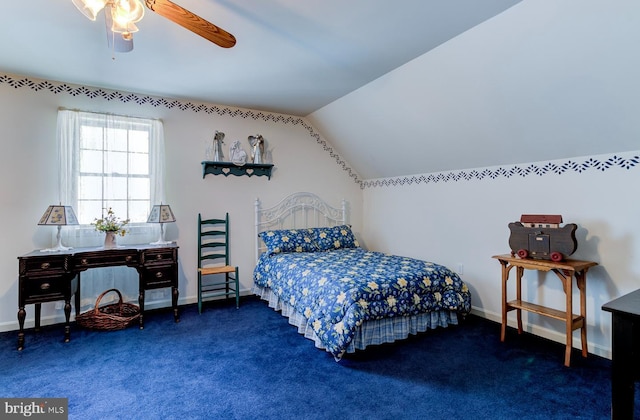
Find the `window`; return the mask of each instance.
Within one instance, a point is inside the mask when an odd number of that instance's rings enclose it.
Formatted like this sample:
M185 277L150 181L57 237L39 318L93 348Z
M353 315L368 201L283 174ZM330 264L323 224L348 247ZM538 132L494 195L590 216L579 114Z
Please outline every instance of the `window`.
M65 244L75 247L101 246L104 242L104 235L89 224L104 215L110 206L118 218L131 220L126 237L118 237L118 243L123 245L148 243L158 238L159 225L145 223L152 205L164 202L164 144L162 124L157 120L66 110L59 110L57 127L58 154L59 196L60 202L73 207L81 225L67 227L63 232ZM110 288L119 288L127 302L138 298L138 272L128 267L112 267L90 270L83 274L81 305L84 309L93 306L97 295Z
M81 224L91 223L97 215L101 215L104 209L111 207L120 218L130 219L132 223L145 221L151 207L149 155L150 127L148 123L131 124L127 127L117 128L102 127L100 119L90 119L80 127L78 190L77 214ZM106 130L112 130L107 135Z
M162 168L163 150L162 129L160 121L112 115L63 110L59 112L58 133L59 131L61 187L60 198L63 203L73 205L81 224L89 224L104 214L111 207L119 218L130 219L132 224L145 222L151 206L162 201L164 180Z

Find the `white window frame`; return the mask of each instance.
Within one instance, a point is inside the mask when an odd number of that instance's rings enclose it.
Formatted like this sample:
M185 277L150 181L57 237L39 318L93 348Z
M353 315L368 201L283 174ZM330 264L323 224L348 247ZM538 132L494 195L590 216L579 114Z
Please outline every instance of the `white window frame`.
M80 145L83 125L104 127L104 134L116 128L130 130L146 126L149 131L149 172L150 185L148 214L152 205L164 202L164 143L162 121L154 119L146 119L117 115L61 109L58 112L57 138L58 148L59 202L65 205L71 205L76 211L79 207ZM98 294L110 288L118 288L127 300L137 300L138 290L137 272L127 267L114 267L95 270L89 270L83 274L81 304L83 308L93 305ZM104 245L104 233L96 231L94 226L86 221L100 218L104 214L96 214L92 217L79 214L82 224L78 226L68 226L62 230L65 244L74 247L97 247ZM123 237L118 237L118 244L122 245L150 243L159 237L159 224L148 224L145 217L138 215L138 220L133 221L127 227L128 233ZM116 216L122 219L128 218L130 205L126 205L125 215L116 212ZM108 196L103 198L105 207L111 205ZM122 174L105 174L109 176L122 177ZM127 196L127 203L132 199Z

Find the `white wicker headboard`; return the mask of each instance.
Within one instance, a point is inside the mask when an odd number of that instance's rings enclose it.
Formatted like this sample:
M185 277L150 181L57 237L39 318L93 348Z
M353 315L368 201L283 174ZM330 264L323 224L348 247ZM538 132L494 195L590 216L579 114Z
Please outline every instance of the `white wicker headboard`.
M256 262L265 248L264 244L258 236L260 232L268 230L320 227L341 225L347 223L346 202L343 198L341 209L330 206L314 194L307 192L299 192L290 195L273 207L262 209L259 198L255 202L255 220Z

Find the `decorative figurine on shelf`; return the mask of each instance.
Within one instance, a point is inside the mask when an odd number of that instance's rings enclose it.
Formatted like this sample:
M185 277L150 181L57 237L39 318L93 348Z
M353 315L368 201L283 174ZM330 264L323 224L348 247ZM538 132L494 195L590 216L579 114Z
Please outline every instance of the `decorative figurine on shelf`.
M230 147L230 161L236 165L241 166L245 164L247 159L247 154L242 148L239 140L235 140Z
M248 137L248 140L252 148L251 151L251 157L252 163L256 164L260 164L264 163L264 139L262 135L258 134L258 135Z
M224 144L223 140L225 136L225 133L216 130L213 140L213 155L212 160L218 162L223 161L223 157L222 144Z

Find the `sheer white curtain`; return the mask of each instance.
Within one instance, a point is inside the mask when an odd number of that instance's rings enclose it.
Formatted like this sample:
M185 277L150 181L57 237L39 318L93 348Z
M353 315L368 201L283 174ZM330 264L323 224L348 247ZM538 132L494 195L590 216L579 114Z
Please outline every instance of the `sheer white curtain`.
M118 245L150 243L158 239L159 225L145 223L151 206L164 201L164 142L162 121L105 114L101 114L60 109L58 113L57 134L59 178L59 199L61 203L73 206L82 225L66 227L63 231L65 244L74 247L84 247L103 246L104 233L96 231L90 223L104 215L107 207L112 207L119 219L131 218L125 237L118 236ZM138 297L138 275L135 269L127 267L90 269L81 274L81 305L83 311L93 306L98 295L107 289L114 288L122 291L124 301L136 301ZM103 145L104 150L111 150L123 132L130 133L148 132L148 157L143 153L141 159L136 159L134 154L127 155L127 173L123 176L121 162L109 161L111 153L98 153L100 162L87 158L86 150L82 155L81 144L87 144L87 139L81 140L81 136L89 136L94 143ZM80 181L81 172L87 173L87 164L91 171L102 175L90 177L92 182ZM149 174L134 180L136 174ZM87 193L91 199L86 201Z

